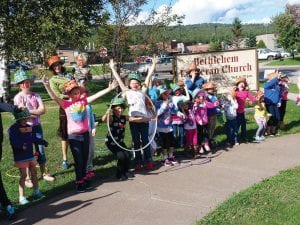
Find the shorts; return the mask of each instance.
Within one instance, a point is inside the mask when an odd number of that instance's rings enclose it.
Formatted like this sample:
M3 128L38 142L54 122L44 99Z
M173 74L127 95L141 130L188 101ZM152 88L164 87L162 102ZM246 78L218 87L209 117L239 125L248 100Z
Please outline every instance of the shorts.
M28 160L30 161L16 162L15 163L15 167L22 169L20 168L26 168L35 167L37 163L36 164L36 160Z
M64 109L60 107L59 110L59 127L57 131L57 135L63 140L66 141L68 140L67 123L67 117Z
M175 147L175 139L173 133L173 131L172 131L168 133L159 132L160 142L161 140L161 145L162 149L168 149L174 147Z

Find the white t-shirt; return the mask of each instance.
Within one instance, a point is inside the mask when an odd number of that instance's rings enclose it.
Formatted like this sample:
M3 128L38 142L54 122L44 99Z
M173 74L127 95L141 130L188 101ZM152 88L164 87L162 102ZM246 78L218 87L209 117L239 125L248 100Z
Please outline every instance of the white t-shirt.
M138 117L146 117L147 113L145 102L145 94L140 90L132 90L130 89L126 91L126 96L127 102L129 106L129 116Z

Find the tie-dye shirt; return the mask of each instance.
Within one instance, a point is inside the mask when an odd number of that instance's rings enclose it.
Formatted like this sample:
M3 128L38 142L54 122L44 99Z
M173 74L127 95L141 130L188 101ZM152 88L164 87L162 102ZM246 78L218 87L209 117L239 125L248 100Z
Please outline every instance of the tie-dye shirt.
M67 123L68 129L68 134L82 134L88 131L89 129L88 123L88 119L86 107L88 103L87 104L87 99L88 98L84 97L79 100L75 102L71 102L70 100L64 100L64 107L67 117L68 125Z

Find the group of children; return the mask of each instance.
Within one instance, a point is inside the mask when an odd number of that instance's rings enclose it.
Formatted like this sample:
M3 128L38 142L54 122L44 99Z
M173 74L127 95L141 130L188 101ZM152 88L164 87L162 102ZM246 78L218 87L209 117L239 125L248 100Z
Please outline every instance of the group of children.
M43 83L50 97L58 104L65 114L67 131L67 141L70 146L74 161L76 178L75 182L77 191L82 192L91 187L91 179L94 175L92 167L93 153L93 137L95 133L94 119L90 103L113 90L119 85L123 93L112 100L110 106L101 119L109 124L109 131L105 142L108 148L118 158L116 175L117 179L122 180L128 179L132 155L130 151L135 151L135 170L139 171L144 167L148 170L154 169L153 157L159 144L162 150L162 158L164 165L177 165L174 153L175 147L183 147L187 155L197 158L201 155L211 151L214 146L214 134L218 115L224 112L226 119L227 146L238 145L240 141L247 141L245 110L245 105L248 100L256 104L254 117L258 127L255 138L257 142L263 141L266 135L275 135L285 112L288 88L288 78L278 72L270 74L264 86L264 92L259 91L253 96L250 91L245 77L238 78L233 88L220 98L217 94L217 88L215 83L201 80L201 88L188 89L193 85L184 78L169 89L156 76L152 76L158 59L154 57L144 83L138 73L128 73L128 85L125 84L115 69L113 59L109 65L115 79L107 88L89 96L85 87L87 79L79 76L75 79L62 79L59 85L62 95L58 96L47 78L43 77ZM8 133L14 156L15 166L20 169L19 192L19 203L23 205L29 203L24 193L26 182L31 182L34 189L33 198L41 198L45 196L39 191L36 167L36 156L40 167L42 178L48 181L53 181L54 177L47 173L45 164L46 160L44 149L49 143L43 139L43 131L41 125L40 116L45 113L45 108L39 95L29 90L32 80L27 72L20 70L15 73L15 80L21 91L14 97L14 104L20 109L14 113L16 122L9 128ZM124 141L126 122L129 122L132 140L132 146L126 146ZM128 106L128 115L123 115L126 106ZM155 143L154 136L159 138L159 143ZM237 135L241 127L241 140Z

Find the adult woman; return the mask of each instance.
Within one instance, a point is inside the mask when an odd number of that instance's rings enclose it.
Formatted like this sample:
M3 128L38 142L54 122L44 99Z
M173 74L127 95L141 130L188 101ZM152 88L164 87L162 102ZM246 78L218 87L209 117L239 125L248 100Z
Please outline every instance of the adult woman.
M49 58L48 61L49 70L52 71L53 75L49 81L50 85L51 88L56 95L57 96L62 99L68 99L68 96L64 94L64 84L73 78L69 75L65 73L65 69L66 68L62 67L63 63L59 56L56 55ZM59 110L59 122L58 135L61 139L61 144L63 157L62 166L63 170L68 168L68 160L67 156L68 144L67 123L67 119L66 115L65 110L60 107Z

